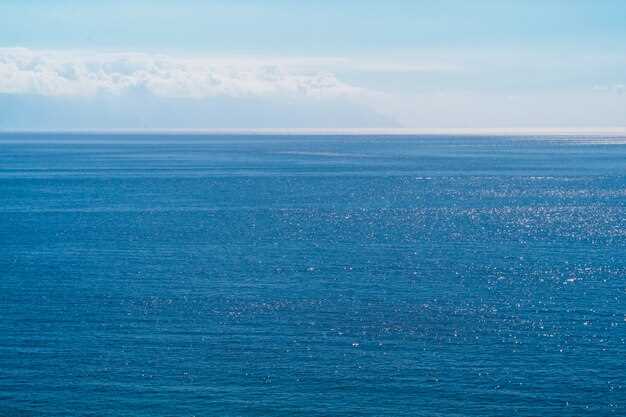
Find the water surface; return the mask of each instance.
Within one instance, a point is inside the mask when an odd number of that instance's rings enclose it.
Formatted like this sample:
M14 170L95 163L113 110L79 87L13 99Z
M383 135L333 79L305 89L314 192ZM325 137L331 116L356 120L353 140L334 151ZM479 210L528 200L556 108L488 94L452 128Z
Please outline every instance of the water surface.
M626 415L626 146L623 141L549 137L344 136L0 134L0 416L209 416L543 416Z

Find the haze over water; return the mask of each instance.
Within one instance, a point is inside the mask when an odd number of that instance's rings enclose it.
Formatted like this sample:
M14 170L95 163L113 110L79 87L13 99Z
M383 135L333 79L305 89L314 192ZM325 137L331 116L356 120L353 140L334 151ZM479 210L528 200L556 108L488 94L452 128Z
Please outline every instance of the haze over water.
M0 134L0 415L221 416L563 416L626 415L626 145L622 139L545 137L204 135L12 134Z

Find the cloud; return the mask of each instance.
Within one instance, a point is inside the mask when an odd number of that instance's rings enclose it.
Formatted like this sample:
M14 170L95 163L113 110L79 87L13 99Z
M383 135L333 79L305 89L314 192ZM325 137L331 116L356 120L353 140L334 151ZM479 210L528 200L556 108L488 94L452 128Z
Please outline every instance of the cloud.
M147 92L157 97L188 98L199 99L217 97L243 98L292 97L320 99L355 98L370 94L367 90L342 82L331 72L313 68L312 63L258 60L220 60L180 58L162 55L133 53L103 53L48 51L33 50L22 48L0 48L0 94L23 94L47 96L75 96L120 95L136 91Z
M626 85L624 84L614 84L612 85L598 85L594 86L593 90L597 92L612 93L619 95L624 95L626 92Z
M35 50L20 48L0 48L0 128L8 129L125 128L161 128L298 127L357 127L392 126L396 121L374 107L379 93L344 82L332 70L339 64L332 58L250 59L186 58L154 54Z
M626 89L623 84L610 84L589 89L566 89L513 88L492 85L498 82L482 78L495 76L492 72L463 74L465 67L393 57L357 58L312 57L227 59L171 56L160 54L38 50L19 48L0 48L0 128L128 128L347 127L372 127L395 126L430 128L434 127L619 126L625 123L623 111ZM390 89L396 80L403 89Z

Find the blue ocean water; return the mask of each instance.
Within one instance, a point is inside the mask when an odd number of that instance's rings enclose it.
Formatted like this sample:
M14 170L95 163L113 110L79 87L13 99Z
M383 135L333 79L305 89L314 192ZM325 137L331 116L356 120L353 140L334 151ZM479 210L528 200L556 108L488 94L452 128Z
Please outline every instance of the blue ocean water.
M0 416L626 416L626 141L549 137L346 136L25 134L0 134Z

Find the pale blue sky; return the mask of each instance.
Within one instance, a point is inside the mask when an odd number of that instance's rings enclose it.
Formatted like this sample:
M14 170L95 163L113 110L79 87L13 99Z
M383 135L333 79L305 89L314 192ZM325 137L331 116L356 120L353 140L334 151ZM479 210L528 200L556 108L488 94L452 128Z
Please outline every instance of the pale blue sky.
M323 1L315 2L289 1L47 1L9 0L0 3L0 128L63 128L72 125L71 118L58 116L66 109L81 109L82 119L76 126L107 128L146 127L359 127L363 126L442 127L491 127L626 126L626 2L622 0L559 0Z

